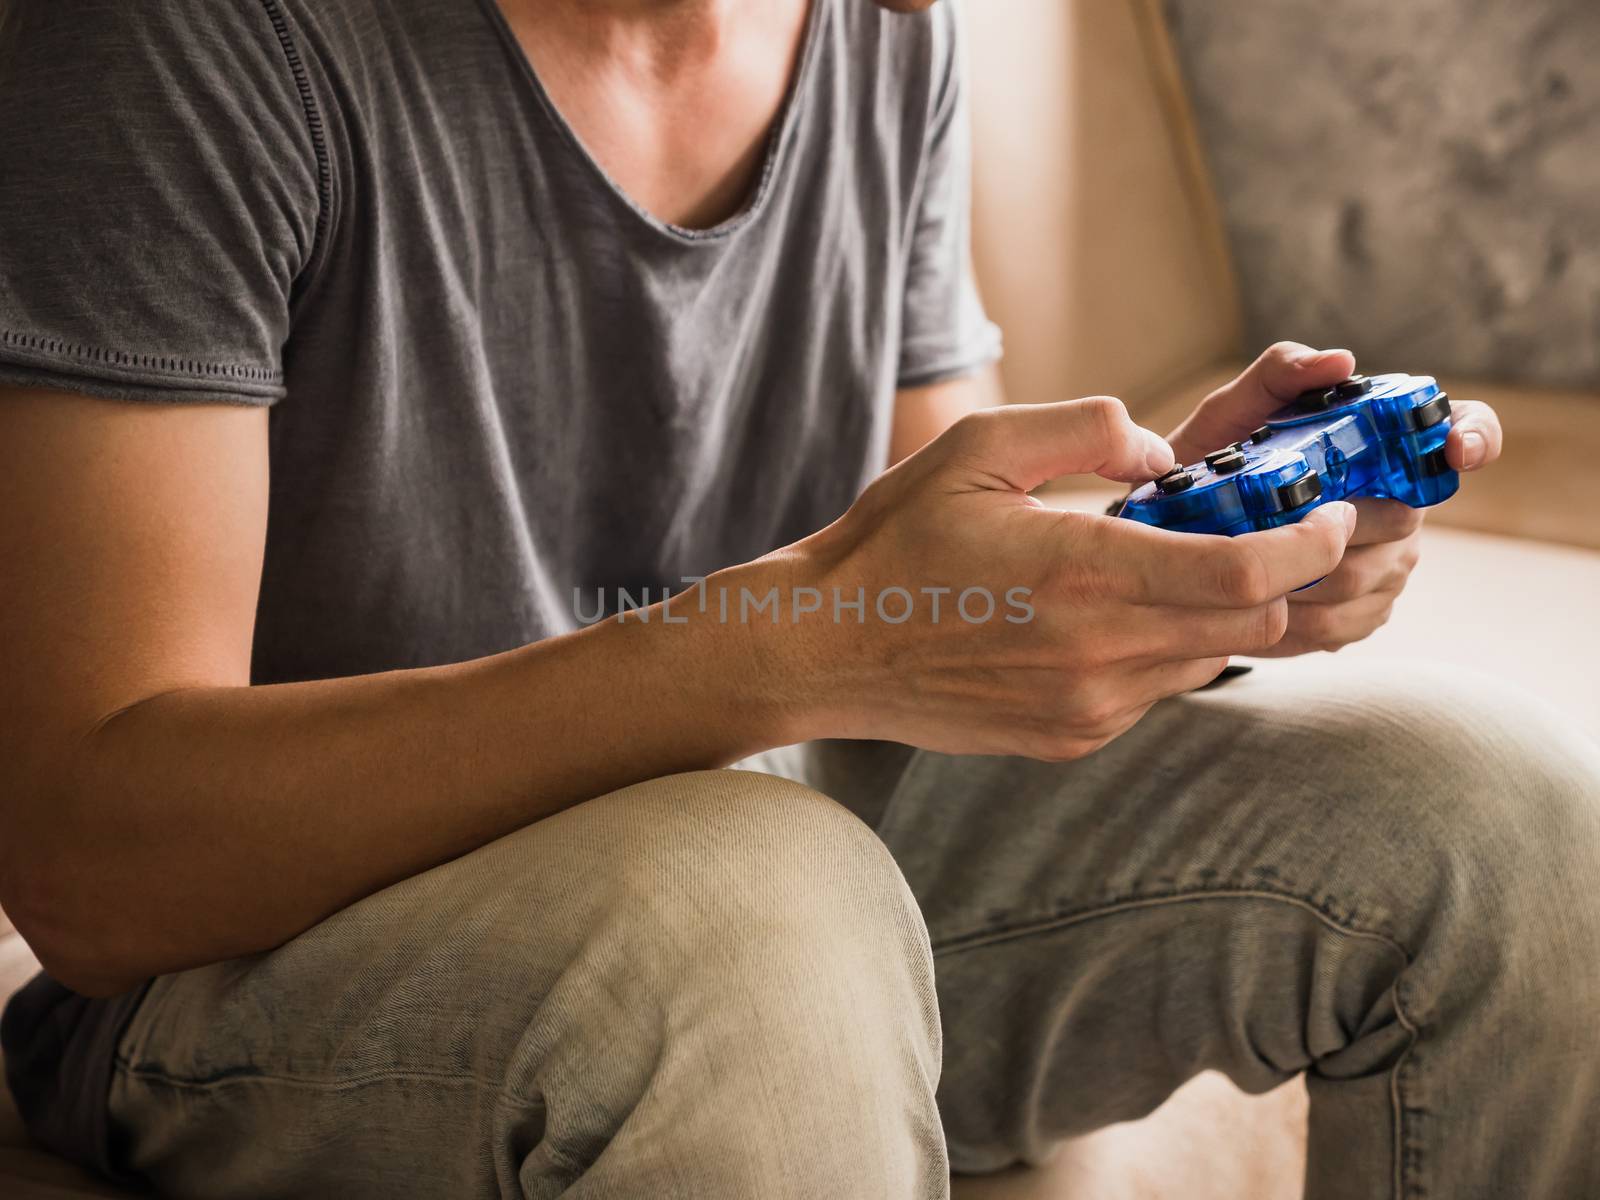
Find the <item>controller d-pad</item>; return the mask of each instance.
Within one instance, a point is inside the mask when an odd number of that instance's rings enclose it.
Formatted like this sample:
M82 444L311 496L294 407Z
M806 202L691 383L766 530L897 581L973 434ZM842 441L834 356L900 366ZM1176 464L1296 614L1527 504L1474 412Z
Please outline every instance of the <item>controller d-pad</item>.
M1159 493L1163 495L1174 495L1187 490L1194 485L1195 480L1184 467L1178 466L1156 480L1155 484Z

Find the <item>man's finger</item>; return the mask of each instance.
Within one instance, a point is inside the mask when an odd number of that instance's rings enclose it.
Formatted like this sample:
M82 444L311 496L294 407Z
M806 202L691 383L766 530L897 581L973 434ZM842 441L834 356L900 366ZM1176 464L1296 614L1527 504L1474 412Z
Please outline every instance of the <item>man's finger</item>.
M1198 689L1213 681L1229 663L1226 657L1209 657L1192 661L1167 663L1147 668L1138 678L1138 693L1148 704Z
M1332 385L1349 377L1355 370L1355 358L1347 349L1317 350L1296 342L1278 342L1262 353L1238 378L1208 396L1189 419L1172 434L1171 442L1189 459L1229 443L1305 390Z
M1416 561L1415 552L1391 543L1356 547L1352 541L1337 569L1313 586L1290 594L1287 599L1292 606L1342 604L1374 594L1397 595L1402 590Z
M1354 506L1342 501L1321 505L1296 524L1232 537L1174 532L1111 517L1096 523L1096 535L1108 541L1102 550L1125 597L1137 603L1217 608L1256 608L1329 574L1337 567L1356 522Z
M1330 650L1364 639L1387 621L1395 601L1394 593L1374 592L1341 604L1305 605L1291 605L1288 628L1282 641Z
M1355 532L1350 541L1351 547L1398 541L1410 536L1420 528L1424 519L1424 510L1411 508L1397 500L1361 498L1354 501L1358 519Z
M1287 632L1289 621L1288 605L1282 597L1256 607L1207 609L1172 605L1130 607L1141 628L1132 634L1132 644L1146 649L1135 657L1154 663L1259 654L1276 645Z
M1171 470L1175 462L1170 446L1158 435L1134 423L1121 401L1111 397L1091 397L1086 399L1038 405L1023 404L985 410L963 418L941 438L956 460L998 484L1027 492L1054 478L1071 474L1094 474L1124 482L1143 482Z
M1488 405L1476 400L1452 401L1451 425L1446 444L1446 461L1456 471L1476 470L1493 462L1500 456L1503 440L1503 433L1497 416Z

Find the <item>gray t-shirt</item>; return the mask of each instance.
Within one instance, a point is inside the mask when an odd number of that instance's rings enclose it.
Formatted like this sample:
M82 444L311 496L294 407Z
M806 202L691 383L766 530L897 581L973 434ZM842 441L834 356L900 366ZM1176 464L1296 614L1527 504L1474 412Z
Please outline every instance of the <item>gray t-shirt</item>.
M863 0L814 0L794 81L745 210L711 231L676 229L639 210L604 174L554 107L491 0L0 0L0 379L138 402L270 405L271 498L251 676L262 684L437 664L494 653L574 627L574 591L661 589L800 538L838 516L884 464L894 388L967 374L999 353L969 276L967 235L967 133L953 9L896 17ZM50 1013L51 1045L91 1045L130 1010L40 989L5 1021L9 1070L24 1110L58 1147L107 1166L103 1101L108 1055L42 1094L54 1057L28 1036Z

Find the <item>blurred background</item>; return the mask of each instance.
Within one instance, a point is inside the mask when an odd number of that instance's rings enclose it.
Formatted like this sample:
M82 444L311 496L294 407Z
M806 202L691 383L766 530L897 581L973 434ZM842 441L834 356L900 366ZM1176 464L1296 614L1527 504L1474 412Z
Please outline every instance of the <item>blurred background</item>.
M1600 7L1591 0L1438 0L1245 3L1167 0L1163 8L1187 85L1239 278L1246 341L1268 343L1281 328L1305 329L1319 342L1349 346L1373 361L1426 364L1428 372L1574 388L1600 387Z

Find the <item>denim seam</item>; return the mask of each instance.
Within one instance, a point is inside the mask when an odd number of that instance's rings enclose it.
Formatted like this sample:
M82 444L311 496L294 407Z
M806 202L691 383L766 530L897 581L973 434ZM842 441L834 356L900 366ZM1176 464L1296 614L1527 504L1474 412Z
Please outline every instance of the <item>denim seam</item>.
M1216 889L1212 888L1129 897L1094 906L945 939L933 949L934 959L1063 929L1111 915L1183 903L1217 900L1257 899L1286 904L1302 909L1339 934L1378 942L1399 954L1407 967L1415 960L1405 946L1389 935L1343 922L1317 903L1302 896L1257 888ZM1418 1179L1421 1173L1422 1147L1405 1115L1411 1110L1405 1101L1405 1075L1420 1035L1420 1026L1405 1013L1398 980L1390 990L1397 1021L1410 1039L1390 1072L1390 1094L1394 1133L1393 1180L1396 1200L1422 1200L1426 1193Z
M1390 1088L1395 1130L1395 1196L1401 1200L1421 1200L1427 1193L1419 1180L1422 1170L1423 1151L1415 1126L1406 1120L1407 1113L1415 1110L1405 1103L1407 1069L1413 1065L1413 1053L1420 1038L1420 1026L1406 1016L1398 980L1392 988L1392 997L1397 1021L1409 1036L1408 1044L1397 1060L1391 1073Z
M1014 924L979 930L943 939L932 948L936 957L1053 930L1124 912L1179 903L1221 899L1263 899L1301 907L1331 928L1345 934L1378 941L1399 953L1409 966L1414 958L1406 947L1388 934L1360 927L1340 919L1312 900L1295 894L1257 887L1253 888L1209 888L1124 897L1091 907L1065 911Z
M494 1081L463 1072L393 1071L375 1071L360 1075L334 1079L316 1078L261 1071L231 1071L207 1078L187 1078L173 1075L159 1067L146 1064L137 1065L120 1056L114 1062L115 1069L131 1079L190 1090L203 1091L241 1084L270 1083L321 1091L347 1090L396 1081L435 1082L472 1085L494 1093L502 1100L524 1105L534 1102Z

